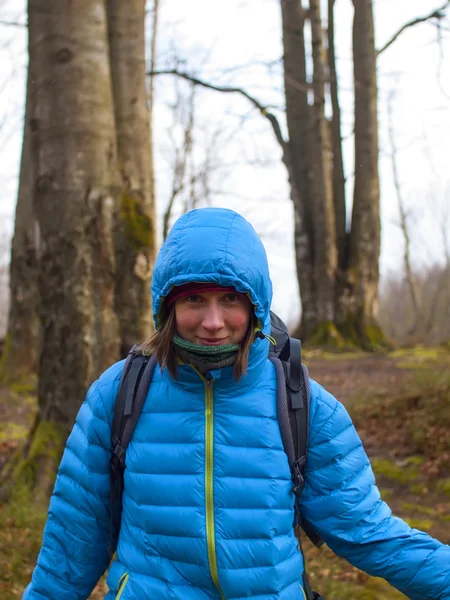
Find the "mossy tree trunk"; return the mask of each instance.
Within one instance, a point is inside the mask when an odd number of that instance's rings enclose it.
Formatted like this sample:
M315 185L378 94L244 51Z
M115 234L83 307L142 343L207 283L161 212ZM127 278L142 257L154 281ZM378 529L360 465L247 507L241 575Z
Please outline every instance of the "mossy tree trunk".
M64 443L89 386L98 375L120 357L120 352L149 335L151 328L149 281L155 257L155 215L151 137L145 78L144 0L135 0L125 3L112 0L79 0L75 5L69 0L28 0L29 41L29 69L33 74L28 105L27 129L33 161L32 181L23 176L23 182L28 184L42 239L38 275L38 312L41 331L39 349L38 415L27 444L6 468L14 482L48 493Z
M296 266L302 304L302 314L303 334L308 336L315 331L318 320L314 274L314 257L313 212L310 200L312 193L311 189L310 138L311 133L310 124L311 108L308 103L308 88L306 72L306 60L304 30L305 24L305 12L299 0L281 0L281 7L284 55L284 77L287 121L290 140L286 143L287 151L284 158L288 172L294 211L294 237Z
M114 99L118 154L121 179L121 191L117 215L116 257L117 261L116 309L120 323L121 353L125 356L132 345L147 338L152 331L152 321L150 288L150 279L156 254L156 221L150 115L147 100L145 57L145 0L108 0L109 49Z
M311 344L336 346L346 344L373 348L381 343L383 338L378 322L378 269L380 246L376 78L372 4L369 0L359 3L355 1L354 44L355 78L355 134L356 180L351 231L346 231L345 185L337 75L335 62L333 13L335 0L329 0L328 62L324 53L323 33L319 1L312 0L307 14L298 0L281 0L283 31L286 107L291 164L288 168L294 209L296 238L301 224L302 245L296 243L296 260L302 304L302 321L295 333ZM305 31L306 17L311 21L313 72L312 86L308 80L305 65ZM324 112L325 100L325 66L329 71L333 119L329 134Z
M27 84L27 94L24 123L24 130L18 195L16 208L14 234L11 250L10 275L10 307L8 319L8 326L1 364L0 377L5 380L15 379L36 371L37 363L38 334L39 330L37 312L37 287L38 245L39 239L32 198L34 164L31 149L30 124L30 88L33 84L33 75L28 71Z
M378 296L380 241L381 236L380 213L380 193L378 163L379 150L378 145L377 83L373 4L372 0L354 0L353 47L354 80L355 92L355 183L350 241L350 252L348 281L352 305L342 323L354 324L354 328L358 337L373 345L381 340L381 332L378 319Z
M312 189L311 202L313 206L314 222L314 270L316 285L316 293L317 315L319 323L333 323L335 319L335 288L337 263L336 248L335 214L333 205L332 172L330 160L330 149L328 127L325 117L325 69L326 65L323 38L320 0L310 0L310 16L312 40L313 75L313 88L314 100L312 114L312 143L313 167L311 171Z
M114 307L115 277L115 256L113 234L114 209L117 202L118 178L116 154L116 137L107 34L107 16L103 0L79 0L75 7L70 1L29 0L28 9L29 36L29 59L34 78L31 96L32 120L32 145L36 166L34 185L34 202L42 239L39 275L39 314L42 331L39 360L39 419L71 426L89 385L100 372L118 359L118 325Z

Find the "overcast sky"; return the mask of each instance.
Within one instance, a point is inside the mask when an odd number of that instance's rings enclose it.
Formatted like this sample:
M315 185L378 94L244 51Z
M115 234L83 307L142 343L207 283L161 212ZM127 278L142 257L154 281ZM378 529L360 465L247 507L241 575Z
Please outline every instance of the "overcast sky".
M403 193L409 209L414 236L414 260L420 264L443 258L443 247L438 228L450 203L450 35L448 18L439 44L437 29L429 23L418 25L405 32L379 59L380 169L382 222L383 226L381 267L383 275L400 268L403 244L397 224L398 212L390 162L386 108L389 94L395 89L393 104L396 140L399 150L398 163ZM292 211L284 167L280 164L280 150L267 123L242 98L225 96L202 90L198 95L196 142L200 159L205 140L215 136L217 143L216 160L219 164L211 182L214 204L238 209L251 221L262 236L268 252L275 290L274 307L285 319L294 320L299 312L292 243ZM229 0L222 2L207 0L161 0L161 17L159 35L159 66L169 65L174 53L200 75L214 83L239 85L257 97L262 104L272 105L284 128L281 60L282 52L279 0ZM26 61L26 30L0 24L0 174L3 192L0 204L0 218L8 231L12 231L20 153ZM350 201L353 187L352 114L353 104L351 46L352 0L336 0L337 51L348 193ZM162 76L156 84L155 137L157 156L158 212L163 212L170 186L169 146L167 133L172 117L166 105L173 97L173 80ZM401 25L442 5L444 0L375 0L376 37L377 47L381 47ZM25 21L23 0L3 0L0 4L0 20Z

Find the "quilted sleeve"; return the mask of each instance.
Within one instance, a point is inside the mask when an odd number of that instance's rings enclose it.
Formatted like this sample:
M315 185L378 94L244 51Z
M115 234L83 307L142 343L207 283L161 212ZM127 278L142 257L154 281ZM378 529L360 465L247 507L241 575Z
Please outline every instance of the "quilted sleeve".
M315 382L311 380L310 437L304 490L301 497L301 508L303 516L310 522L333 551L370 575L382 577L412 600L450 600L450 546L444 545L422 532L411 528L402 520L393 516L387 504L381 500L372 469L359 437L345 408L331 395Z
M23 600L86 600L108 565L109 559L108 553L110 529L109 490L109 463L111 451L111 437L112 404L117 393L121 369L116 364L92 385L80 409L74 426L66 444L49 507L48 517L43 534L43 542L31 582L24 592Z

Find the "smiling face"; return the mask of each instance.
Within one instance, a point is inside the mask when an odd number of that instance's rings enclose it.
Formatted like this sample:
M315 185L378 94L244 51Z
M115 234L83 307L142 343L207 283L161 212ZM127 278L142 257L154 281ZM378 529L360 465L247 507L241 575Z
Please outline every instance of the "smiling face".
M188 341L198 345L211 346L219 346L227 344L239 344L244 338L249 325L252 308L247 295L236 292L228 292L218 291L214 292L194 293L188 296L180 298L175 301L175 308L176 326L179 336Z

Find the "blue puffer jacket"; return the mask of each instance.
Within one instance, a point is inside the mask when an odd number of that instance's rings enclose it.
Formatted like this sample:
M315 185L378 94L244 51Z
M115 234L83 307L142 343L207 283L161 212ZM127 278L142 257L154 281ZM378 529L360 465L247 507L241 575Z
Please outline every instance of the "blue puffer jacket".
M180 366L177 381L158 368L127 454L122 527L116 557L109 571L107 599L136 600L303 600L302 578L303 564L293 532L294 502L287 458L283 449L276 411L276 385L273 365L267 360L268 341L257 339L251 349L248 373L238 384L233 380L231 367L211 372L212 380L209 384L187 365ZM301 504L302 512L335 552L373 575L384 577L414 600L450 600L450 549L392 516L388 506L381 500L367 456L344 407L312 380L309 449L305 488ZM105 372L92 386L80 410L61 463L45 529L43 544L32 580L24 595L25 600L85 600L108 565L110 436L113 410L123 363L118 363ZM206 209L191 212L176 223L157 259L152 286L155 319L162 299L173 286L192 281L215 281L249 293L264 331L268 333L271 286L264 248L251 226L240 216L228 210Z

